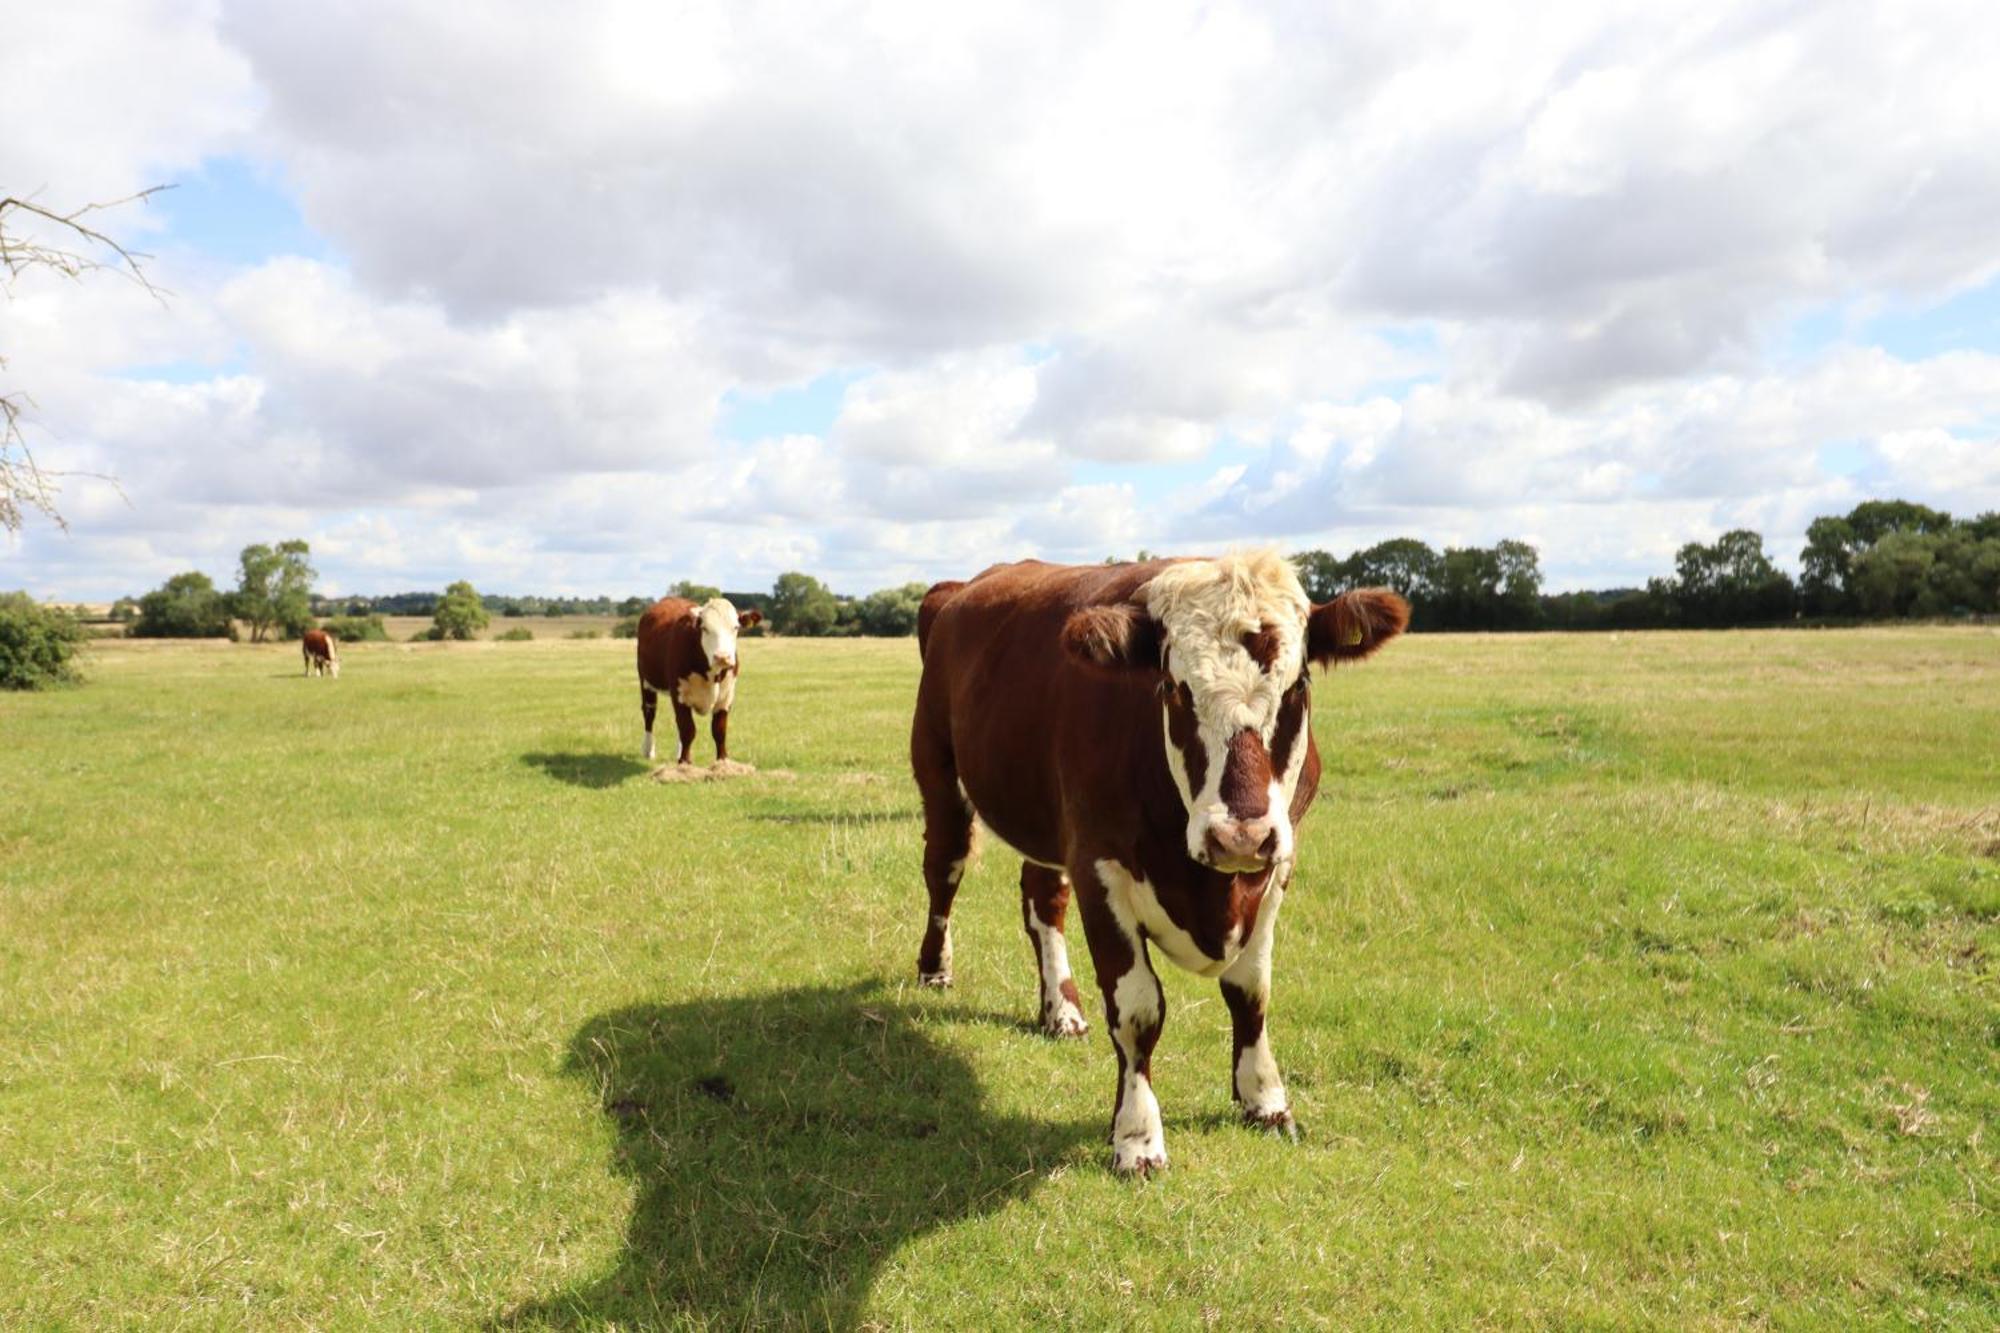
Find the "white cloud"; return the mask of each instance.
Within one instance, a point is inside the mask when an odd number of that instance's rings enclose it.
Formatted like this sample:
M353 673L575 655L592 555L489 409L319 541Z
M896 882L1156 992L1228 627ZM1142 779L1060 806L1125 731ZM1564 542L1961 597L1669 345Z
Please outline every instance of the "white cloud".
M1802 311L1917 307L2000 274L2000 108L1985 89L2000 52L2000 17L1980 3L1415 5L1355 11L1178 1L1002 10L865 0L817 10L755 3L658 5L102 3L24 10L12 34L9 101L52 111L0 144L0 188L23 179L69 199L106 197L234 152L269 166L332 254L231 267L159 234L166 309L117 284L20 288L0 319L11 374L36 390L52 462L118 474L134 506L73 484L74 539L30 534L21 566L50 591L118 589L288 525L321 533L338 579L388 577L392 551L414 578L475 558L527 584L694 570L724 581L814 562L856 585L959 571L1011 555L1416 530L1439 541L1534 534L1566 578L1609 578L1742 514L1797 527L1803 507L1896 488L1962 510L1993 504L1994 367L1984 351L1907 361L1861 346L1777 362L1770 350ZM839 369L850 385L833 422L748 445L717 437L724 395L802 384ZM1860 451L1841 469L1820 457L1829 444ZM180 366L135 382L131 366Z

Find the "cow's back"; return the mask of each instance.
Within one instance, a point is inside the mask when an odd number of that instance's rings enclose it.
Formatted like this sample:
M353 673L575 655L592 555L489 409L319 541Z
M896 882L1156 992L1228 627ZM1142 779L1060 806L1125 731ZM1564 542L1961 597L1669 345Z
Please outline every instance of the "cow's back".
M1162 774L1158 708L1149 676L1092 669L1072 660L1062 646L1062 627L1078 608L1123 603L1165 563L1073 567L1028 561L993 567L942 596L920 631L924 665L918 700L918 742L926 735L945 740L960 783L981 816L995 833L1029 858L1057 865L1065 855L1066 827L1079 808L1119 803L1102 800L1115 787L1130 811L1132 786L1149 753Z

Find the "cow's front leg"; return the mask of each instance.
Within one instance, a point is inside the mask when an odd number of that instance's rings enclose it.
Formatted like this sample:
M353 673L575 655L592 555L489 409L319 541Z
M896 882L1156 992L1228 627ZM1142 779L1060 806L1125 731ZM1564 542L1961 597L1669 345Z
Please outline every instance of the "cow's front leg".
M1269 1045L1266 1022L1273 939L1284 885L1275 878L1262 900L1246 949L1220 979L1221 993L1233 1021L1232 1092L1247 1123L1295 1138L1298 1131L1281 1077Z
M680 748L676 764L683 765L691 765L692 746L696 736L696 725L693 712L687 705L676 700L673 704Z
M1167 1167L1167 1156L1158 1103L1151 1084L1150 1060L1164 1023L1163 992L1150 964L1144 937L1129 915L1113 904L1114 881L1126 872L1109 861L1072 871L1092 959L1104 1001L1107 1025L1118 1060L1118 1084L1112 1128L1113 1167L1118 1173L1143 1175Z
M710 730L718 765L728 760L727 745L728 710L719 707L712 715Z

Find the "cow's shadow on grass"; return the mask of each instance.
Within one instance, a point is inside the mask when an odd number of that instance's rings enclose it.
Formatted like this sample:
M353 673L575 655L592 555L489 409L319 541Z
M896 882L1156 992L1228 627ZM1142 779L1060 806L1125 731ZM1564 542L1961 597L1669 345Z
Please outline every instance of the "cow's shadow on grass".
M805 988L736 998L626 1008L591 1019L572 1041L565 1069L594 1087L617 1133L616 1167L637 1185L623 1252L609 1273L501 1315L497 1327L854 1326L876 1269L902 1244L933 1229L994 1210L1031 1192L1052 1166L1094 1148L1103 1126L1006 1117L990 1111L969 1062L928 1033L922 1015L873 982L844 988Z
M571 785L594 789L608 788L652 771L650 765L625 756L598 752L564 753L537 752L521 755L521 763L539 769L549 776Z

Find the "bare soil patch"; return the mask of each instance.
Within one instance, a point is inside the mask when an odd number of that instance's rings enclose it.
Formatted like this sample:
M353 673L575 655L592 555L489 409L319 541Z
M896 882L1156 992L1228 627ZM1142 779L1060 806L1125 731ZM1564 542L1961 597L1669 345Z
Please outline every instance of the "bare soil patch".
M797 775L793 771L780 769L761 770L752 765L731 760L704 767L691 764L669 764L656 769L651 774L653 781L672 784L712 782L745 777L760 776L769 780L784 781L795 780Z

